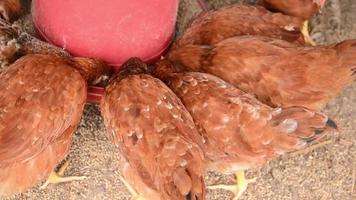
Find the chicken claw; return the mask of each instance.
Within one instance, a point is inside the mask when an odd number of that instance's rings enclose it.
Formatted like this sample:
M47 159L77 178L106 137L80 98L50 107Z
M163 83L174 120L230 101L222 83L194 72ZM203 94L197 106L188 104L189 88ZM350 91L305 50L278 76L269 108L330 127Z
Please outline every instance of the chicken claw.
M59 172L52 171L49 177L45 183L40 187L40 189L44 189L50 184L55 184L74 181L80 180L83 180L87 178L86 176L74 176L64 177L64 173L66 169L69 165L69 161L66 161L60 168L58 171Z
M211 189L222 189L230 191L235 194L233 200L235 200L239 199L244 192L246 190L249 183L254 183L256 180L256 178L251 179L247 179L246 180L244 171L240 171L236 173L236 178L237 184L235 185L222 185L224 184L218 185L209 186L206 188Z
M302 33L304 37L305 42L308 43L313 46L316 46L316 44L312 39L310 36L309 31L308 25L309 23L307 19L303 24Z
M131 200L146 200L129 184L120 174L119 178L121 181L126 187L131 195L132 195Z

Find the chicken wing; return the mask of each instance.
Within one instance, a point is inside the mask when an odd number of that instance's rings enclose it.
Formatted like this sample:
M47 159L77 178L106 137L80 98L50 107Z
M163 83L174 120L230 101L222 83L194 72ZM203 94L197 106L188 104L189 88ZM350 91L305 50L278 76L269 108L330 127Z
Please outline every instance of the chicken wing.
M189 70L205 72L213 74L221 78L246 92L257 95L259 100L271 106L304 106L313 109L319 110L324 107L329 100L337 95L347 86L355 80L356 62L356 40L348 40L335 45L328 46L308 47L304 47L296 46L288 42L277 39L253 36L238 37L230 38L212 46L206 46L190 45L171 51L168 57L174 64L182 66Z
M139 195L138 199L182 200L187 198L192 199L204 199L205 194L204 190L205 188L203 180L204 168L204 156L200 146L202 143L202 138L198 133L191 117L175 94L159 80L154 78L147 74L148 70L147 66L138 59L134 58L128 61L123 67L121 72L114 78L110 82L106 89L101 105L101 110L109 136L116 145L127 160L128 164L124 168L124 176L127 181L126 185L131 185L136 191L130 190L133 195Z

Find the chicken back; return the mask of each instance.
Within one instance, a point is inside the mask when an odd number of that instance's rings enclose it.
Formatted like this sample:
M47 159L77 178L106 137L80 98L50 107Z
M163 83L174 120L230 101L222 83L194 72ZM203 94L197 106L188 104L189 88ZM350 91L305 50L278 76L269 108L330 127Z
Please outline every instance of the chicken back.
M20 59L0 74L0 88L2 88L0 95L0 196L9 195L23 191L33 186L48 177L50 173L68 154L73 134L80 119L86 98L86 83L79 72L72 68L70 64L57 57L46 55L28 55Z
M183 35L175 42L173 48L177 48L181 46L192 44L201 45L208 45L215 44L230 37L245 35L258 35L281 39L298 44L305 44L304 37L301 32L301 30L303 23L302 19L277 13L273 13L260 6L236 5L225 7L218 10L212 10L201 14L195 19L192 22L185 31Z
M56 55L29 54L18 60L0 73L0 87L4 89L0 95L0 196L13 194L21 192L33 186L40 181L46 178L56 166L56 164L65 158L69 151L72 136L80 119L86 98L87 82L93 80L109 71L109 67L102 62L94 59L80 58L66 58ZM74 180L80 180L72 177L60 181L60 176L56 181L63 182Z
M245 93L222 80L212 75L196 72L182 72L180 73L173 73L165 78L167 84L182 101L184 105L192 116L200 133L204 136L204 149L206 156L210 161L209 168L215 170L227 173L232 173L262 164L268 159L272 158L280 154L304 148L310 143L320 138L336 127L335 123L323 114L301 107L276 108L274 109L260 102L251 95Z
M174 64L182 66L188 70L205 72L213 74L221 78L246 92L254 94L263 102L272 106L304 106L309 108L318 110L324 107L331 98L336 96L355 79L356 63L356 40L345 41L335 45L314 47L304 47L296 46L288 42L276 39L256 36L243 36L230 38L215 45L209 46L188 45L172 51L168 57Z
M110 138L117 146L128 162L124 170L125 179L145 198L150 199L159 199L184 200L188 194L191 199L204 199L204 185L203 181L204 157L199 145L202 144L202 139L195 128L193 120L188 112L174 93L159 80L147 74L147 66L138 59L132 58L124 66L122 71L112 80L106 88L105 92L101 105L101 110L108 132Z

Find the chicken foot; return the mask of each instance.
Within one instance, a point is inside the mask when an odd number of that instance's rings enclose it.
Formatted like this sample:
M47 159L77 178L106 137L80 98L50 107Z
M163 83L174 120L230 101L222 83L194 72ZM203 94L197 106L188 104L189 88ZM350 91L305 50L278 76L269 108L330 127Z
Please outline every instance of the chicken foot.
M146 200L138 193L137 193L135 189L120 175L119 178L121 181L126 187L131 195L132 195L131 200Z
M307 19L303 24L302 33L304 37L305 42L306 42L311 45L314 46L316 46L316 44L311 38L309 32L309 25L308 25L309 23Z
M236 185L222 185L224 184L218 185L209 186L206 188L211 189L222 189L230 191L235 195L233 199L234 200L235 200L239 199L244 192L246 190L249 183L252 183L256 181L256 178L250 179L246 179L244 171L240 171L236 173Z
M60 168L58 171L59 172L52 171L46 182L39 188L44 189L50 184L55 184L74 181L80 180L83 180L87 177L83 176L74 176L64 177L64 173L67 168L69 165L69 161L66 161Z

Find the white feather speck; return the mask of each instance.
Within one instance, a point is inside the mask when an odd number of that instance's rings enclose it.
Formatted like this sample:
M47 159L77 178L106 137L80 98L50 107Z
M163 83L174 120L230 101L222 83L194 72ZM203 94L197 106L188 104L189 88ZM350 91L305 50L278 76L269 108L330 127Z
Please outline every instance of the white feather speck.
M298 126L298 121L297 121L294 119L285 119L279 126L284 129L286 134L292 133L292 132L296 131L296 130Z
M226 124L230 121L230 117L227 115L226 115L222 118L222 122Z
M162 100L158 100L157 105L161 105L162 104Z
M173 108L172 104L168 103L167 103L166 107L170 110L173 109Z
M188 163L185 159L180 160L180 163L179 163L181 167L185 167Z
M272 111L272 115L275 116L281 114L282 110L282 108L277 108Z

